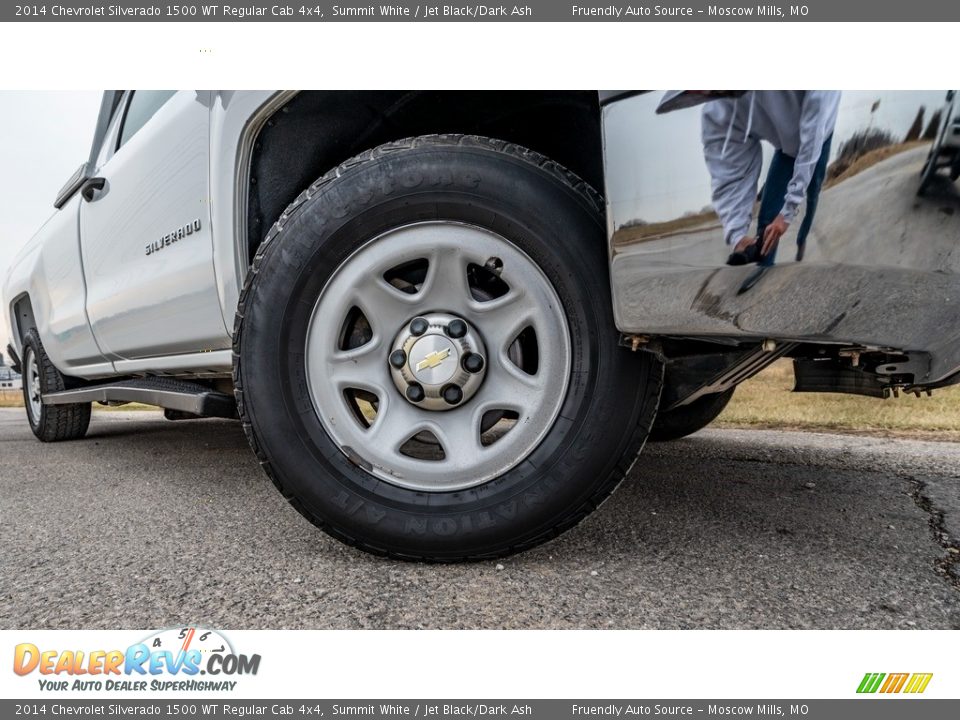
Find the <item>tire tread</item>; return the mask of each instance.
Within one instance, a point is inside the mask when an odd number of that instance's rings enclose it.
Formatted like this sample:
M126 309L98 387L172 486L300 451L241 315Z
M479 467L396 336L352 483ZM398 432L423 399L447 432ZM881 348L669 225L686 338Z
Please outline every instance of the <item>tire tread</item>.
M43 442L58 442L79 439L86 434L91 417L91 403L80 403L63 405L44 405L42 418L36 427L31 424L35 436ZM31 329L24 337L24 346L30 346L35 354L42 377L41 381L43 392L56 392L66 389L63 377L49 359L35 329ZM24 384L24 401L28 402L26 386Z

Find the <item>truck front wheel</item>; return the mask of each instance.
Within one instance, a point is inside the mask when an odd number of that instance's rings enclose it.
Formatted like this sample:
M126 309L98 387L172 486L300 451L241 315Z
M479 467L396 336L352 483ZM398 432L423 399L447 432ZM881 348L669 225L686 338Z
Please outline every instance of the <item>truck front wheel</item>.
M241 296L235 331L235 381L240 417L253 447L274 483L300 512L331 535L367 551L406 559L452 561L500 556L542 543L576 524L610 494L632 464L651 427L663 372L652 356L618 348L609 295L602 206L596 193L568 171L531 151L499 141L469 136L428 136L382 146L345 163L313 184L288 208L259 249Z

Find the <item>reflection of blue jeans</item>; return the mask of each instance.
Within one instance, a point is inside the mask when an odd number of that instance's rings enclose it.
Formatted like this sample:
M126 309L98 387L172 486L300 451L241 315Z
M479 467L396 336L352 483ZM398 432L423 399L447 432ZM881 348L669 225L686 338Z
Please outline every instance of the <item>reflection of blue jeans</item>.
M767 225L773 221L782 209L788 185L793 175L795 158L778 149L773 156L762 191L758 220L758 242L762 243L764 231ZM820 156L806 191L806 205L803 218L797 234L798 258L800 260L815 214L819 196L826 173L830 152L832 133L823 144ZM758 263L769 267L775 263L776 248Z

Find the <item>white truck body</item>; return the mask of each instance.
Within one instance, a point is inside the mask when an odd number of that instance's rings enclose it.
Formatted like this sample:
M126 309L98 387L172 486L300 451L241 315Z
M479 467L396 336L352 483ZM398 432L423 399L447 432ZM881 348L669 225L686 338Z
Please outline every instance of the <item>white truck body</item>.
M244 193L238 189L239 165L250 158L243 152L245 136L256 130L257 113L285 95L277 92L244 92L176 91L137 132L117 149L128 92L123 94L92 162L91 174L105 179L106 185L89 203L76 191L19 253L9 269L4 288L5 305L15 331L24 322L15 315L18 301L28 297L35 323L52 362L65 374L86 379L135 374L228 374L231 366L230 344L233 316L246 265L238 248L246 230L237 206L242 206ZM12 345L19 355L21 334L13 331Z

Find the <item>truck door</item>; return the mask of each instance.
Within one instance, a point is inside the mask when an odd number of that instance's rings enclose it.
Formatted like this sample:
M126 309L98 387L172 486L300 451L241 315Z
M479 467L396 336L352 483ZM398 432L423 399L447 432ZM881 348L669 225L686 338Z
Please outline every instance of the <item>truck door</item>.
M215 282L209 200L209 113L212 93L196 91L130 91L125 94L113 118L97 162L96 180L85 193L80 215L81 249L87 285L87 309L92 330L105 355L119 361L190 353L229 348L229 335L222 316Z

